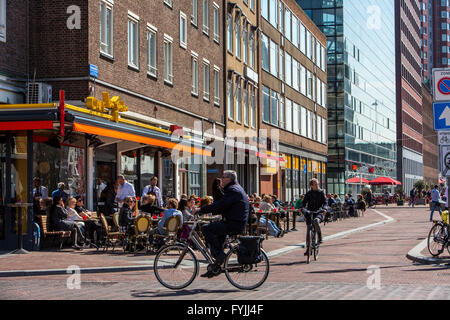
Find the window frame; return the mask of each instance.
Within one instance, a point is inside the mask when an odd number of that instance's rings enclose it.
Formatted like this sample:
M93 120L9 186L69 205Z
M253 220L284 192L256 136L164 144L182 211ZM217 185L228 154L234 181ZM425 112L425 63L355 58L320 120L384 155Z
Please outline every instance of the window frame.
M210 24L209 13L209 0L202 0L202 32L209 37ZM205 6L206 7L206 11L205 8Z
M139 35L139 21L140 21L139 17L130 11L128 11L128 20L127 18L128 33L127 37L128 41L128 66L134 69L140 70L139 69L140 50ZM132 64L134 63L130 60L135 57L131 57L130 46L130 23L136 25L136 31L134 35L133 43L133 45L135 40L135 45L134 52L136 52L136 60L137 64Z
M214 90L214 105L219 106L220 106L220 70L219 66L215 65L214 64L213 71Z
M191 24L195 26L196 28L198 25L198 0L192 0L191 4L192 8L191 17ZM195 3L195 7L194 5Z
M105 15L100 17L100 53L108 57L113 58L114 56L114 2L107 0L100 0L100 6L105 6ZM109 37L111 44L104 44L109 47L111 52L104 51L102 48L103 42L102 44L102 23L104 18L105 25L103 28L106 29L107 22L106 19L107 14L106 10L110 9L110 32ZM0 7L3 2L6 6L6 0L0 0ZM108 31L104 29L105 37L108 32ZM2 17L0 17L0 29L1 25ZM101 7L99 7L100 13L101 16ZM5 21L5 31L6 29L6 19ZM5 42L6 40L6 30L5 32ZM4 12L6 15L6 10ZM1 42L2 37L0 37Z
M191 70L192 74L191 81L191 94L197 97L198 97L199 85L198 63L198 54L192 51L191 52ZM194 70L194 62L196 63L195 68Z
M169 36L166 34L164 34L163 50L164 58L164 82L168 84L173 85L174 80L173 69L173 38ZM170 54L169 58L170 58L169 65L166 60L167 56L166 47L170 48ZM167 45L170 44L170 46Z
M209 102L210 102L210 88L211 90L210 81L210 61L206 59L203 59L202 67L203 73L203 100ZM207 92L206 90L207 88Z
M180 15L179 22L180 23L179 27L180 35L180 47L187 49L187 16L184 12L180 11ZM182 20L184 20L184 34L185 42L182 41Z
M213 40L218 44L220 44L220 9L219 5L215 2L213 2ZM216 27L217 25L217 29Z
M147 24L147 74L151 76L156 77L158 76L157 59L157 28L150 24ZM153 67L151 64L150 50L149 35L149 34L153 34L155 43L154 41L155 48L154 46L154 51L151 52L154 56L155 65ZM154 68L154 72L152 72L153 70Z

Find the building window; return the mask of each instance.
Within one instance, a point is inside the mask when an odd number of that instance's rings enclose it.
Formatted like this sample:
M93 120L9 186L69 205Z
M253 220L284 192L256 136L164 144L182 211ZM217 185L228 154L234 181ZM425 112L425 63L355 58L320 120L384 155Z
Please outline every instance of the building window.
M198 0L192 0L192 8L191 19L191 23L196 26L197 26L198 22Z
M187 18L186 14L180 11L180 46L186 49L187 47Z
M279 79L283 81L284 79L285 72L284 67L284 54L282 49L280 47L279 54Z
M295 59L293 59L293 88L298 91L299 91L300 69L299 70L300 65L299 62Z
M279 126L284 129L286 125L285 122L285 108L284 97L280 96L279 97Z
M217 43L219 43L220 39L220 17L219 6L215 3L213 3L213 17L214 37L214 41Z
M292 42L298 49L299 47L299 21L296 16L292 15Z
M262 69L268 72L270 72L269 67L269 39L266 35L262 34L261 35L262 51L261 56L262 54Z
M232 120L233 120L234 116L234 108L233 89L233 83L231 79L229 79L227 85L227 96L228 114L228 118Z
M244 86L243 95L244 113L244 125L248 126L249 124L249 101L248 88L248 84L245 88Z
M270 92L269 88L263 86L262 92L263 94L263 121L269 123L270 121Z
M255 128L256 126L256 105L255 88L253 87L252 86L250 90L251 92L251 96L250 105L251 103L250 110L251 114L250 116L251 120L251 124L252 128Z
M107 2L101 1L100 4L100 49L101 53L105 54L112 57L113 55L113 8L111 4ZM6 4L6 0L0 0L0 40L2 39L3 29L2 25L6 24L6 20L2 20L2 16L5 12L4 11L3 4Z
M288 99L286 99L285 108L286 106L286 112L285 116L286 120L286 130L291 132L292 130L292 119L293 121L292 112L292 101Z
M306 46L307 44L306 52L307 56L311 61L312 59L312 45L311 47L312 42L312 38L311 34L308 29L306 33Z
M157 29L151 26L148 26L147 35L147 70L148 74L149 74L155 77L157 76L157 44L156 35Z
M313 81L312 74L308 69L307 71L307 94L308 98L312 99L313 97Z
M301 92L305 97L307 94L307 84L306 86L307 80L307 76L306 69L302 64L300 67L300 88Z
M170 84L173 84L173 39L167 35L164 35L164 81Z
M237 79L236 88L236 95L235 93L236 99L236 121L239 123L243 122L242 121L242 100L241 83L240 79Z
M235 41L236 51L236 55L240 60L241 56L241 30L240 15L238 14L236 14L235 21Z
M255 42L255 37L254 32L251 31L250 34L250 66L254 71L256 67L255 64L255 56L256 54L255 49L256 51Z
M292 57L286 51L285 53L285 79L287 85L292 86Z
M139 18L133 14L129 12L128 21L128 65L135 68L139 68L139 30L138 26Z
M207 101L209 101L210 97L210 66L209 61L208 61L204 59L203 62L203 99Z
M227 50L231 53L233 53L233 27L232 16L233 15L229 14L227 16Z
M300 49L302 53L306 55L306 29L304 25L302 24L300 24L300 41L299 39L300 45Z
M269 0L269 10L270 22L274 28L277 28L278 24L278 15L277 4L277 0Z
M301 131L301 135L305 137L307 136L307 112L305 108L303 107L301 107L301 121L300 125Z
M214 104L218 106L220 106L220 68L216 66L214 66Z
M207 35L209 35L209 0L203 0L203 32Z
M301 108L297 103L293 103L293 132L297 134L300 134L300 108Z
M291 14L290 10L286 8L285 13L285 25L284 23L285 29L285 34L286 38L290 41L292 40L291 29L292 29L291 20Z
M248 64L248 33L247 24L244 24L243 31L243 62L246 64Z
M171 9L173 5L173 4L172 0L164 0L165 5L166 3Z
M254 13L255 9L255 0L250 0L250 5L249 6L252 12L253 11Z
M274 42L271 39L270 44L270 73L276 77L278 76L278 55L279 57L278 49L278 45Z
M278 126L279 124L278 114L279 114L278 95L278 93L274 91L271 91L271 122L274 126Z
M196 53L192 52L191 53L191 58L192 78L192 85L191 92L193 95L198 96L198 56Z
M266 19L268 22L269 18L269 1L267 0L261 0L261 13L262 17Z

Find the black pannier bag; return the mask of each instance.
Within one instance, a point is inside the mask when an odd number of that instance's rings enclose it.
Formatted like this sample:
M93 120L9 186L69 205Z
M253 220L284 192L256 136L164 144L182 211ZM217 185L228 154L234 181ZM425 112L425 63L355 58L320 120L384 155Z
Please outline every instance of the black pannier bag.
M238 260L239 264L247 265L252 264L260 263L262 261L261 244L264 238L259 236L244 236L239 238L238 255Z

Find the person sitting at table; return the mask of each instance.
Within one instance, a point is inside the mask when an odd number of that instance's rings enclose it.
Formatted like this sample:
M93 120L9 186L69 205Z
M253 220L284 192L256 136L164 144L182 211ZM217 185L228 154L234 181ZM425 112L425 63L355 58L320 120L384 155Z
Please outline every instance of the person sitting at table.
M269 219L268 220L264 214L260 217L259 223L260 221L260 226L266 227L267 222L268 224L268 229L269 235L276 237L281 237L285 234L284 233L280 228L279 229L275 222ZM272 212L275 208L272 203L272 197L269 195L265 195L265 196L259 207L259 209L263 211L261 212L265 212L269 213Z
M196 207L196 198L191 197L188 201L188 204L187 205L189 213L193 213L192 212Z
M85 223L87 232L89 239L93 240L94 238L94 233L97 232L97 238L98 240L102 238L102 234L103 230L102 225L98 222L94 220L91 219L95 216L96 216L96 212L92 212L87 210L84 206L84 200L82 196L76 196L75 199L76 199L76 203L75 210L82 218L86 217Z
M134 202L133 198L134 197L129 196L125 197L123 205L119 213L119 227L120 225L121 232L125 232L127 234L132 234L134 230L134 219L133 214Z
M68 219L68 213L64 206L64 202L61 196L57 195L53 199L53 203L50 215L51 230L58 231L71 231L74 238L74 243L73 248L80 250L81 248L78 244L78 239L81 245L83 245L85 240L80 228L76 223Z
M223 197L224 193L223 189L221 186L221 180L220 178L216 178L214 181L212 186L213 202L217 202L218 201Z
M191 221L195 218L194 217L190 212L188 209L188 202L186 199L182 199L179 203L178 206L178 210L182 213L183 217L183 221Z
M68 214L68 219L75 222L80 228L80 229L84 236L86 236L86 234L85 223L80 220L83 220L83 217L79 215L77 211L75 210L76 204L76 199L72 197L70 197L67 203L68 204L66 209Z
M180 216L181 218L181 226L183 223L183 217L182 213L178 210L177 211L178 206L178 202L175 198L170 198L167 202L167 209L164 211L162 219L159 221L157 231L161 234L165 234L165 227L164 227L166 220L172 217L173 216Z
M158 215L165 210L154 205L156 198L154 195L148 194L150 195L144 195L142 198L142 205L140 209L143 212L148 213L151 215Z

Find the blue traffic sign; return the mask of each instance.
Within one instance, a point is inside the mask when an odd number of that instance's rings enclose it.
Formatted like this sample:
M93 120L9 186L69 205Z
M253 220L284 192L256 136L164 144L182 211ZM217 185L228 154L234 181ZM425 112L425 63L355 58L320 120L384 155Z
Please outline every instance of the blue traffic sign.
M439 103L434 103L433 106L434 128L434 130L450 130L450 102L441 102Z
M90 64L89 66L90 68L90 76L97 78L98 78L98 66Z

